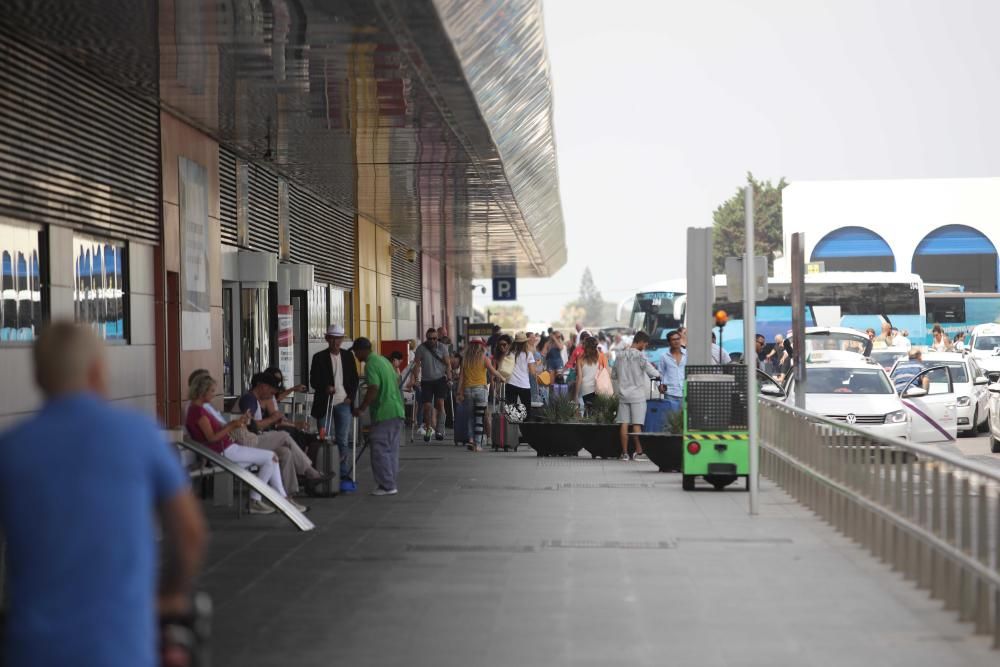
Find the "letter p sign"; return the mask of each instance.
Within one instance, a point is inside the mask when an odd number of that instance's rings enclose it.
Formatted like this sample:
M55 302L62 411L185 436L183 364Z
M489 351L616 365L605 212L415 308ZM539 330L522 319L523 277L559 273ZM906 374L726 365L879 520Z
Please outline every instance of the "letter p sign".
M516 301L517 296L516 285L516 278L510 277L508 278L493 278L492 283L493 301Z

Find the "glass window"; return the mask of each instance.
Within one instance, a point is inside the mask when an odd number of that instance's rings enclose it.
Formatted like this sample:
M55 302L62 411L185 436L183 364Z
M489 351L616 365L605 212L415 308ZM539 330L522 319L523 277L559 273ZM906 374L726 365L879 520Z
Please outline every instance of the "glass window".
M330 290L330 306L329 310L331 323L342 324L349 337L351 334L351 323L346 320L345 301L346 291L331 287Z
M975 340L974 349L978 351L992 350L1000 348L1000 336L992 335L980 335Z
M318 283L314 283L312 290L308 293L308 337L312 339L323 339L330 321L329 316L328 296L329 292L329 285Z
M882 369L872 368L861 369L834 367L826 368L810 366L808 370L807 392L811 394L893 394L893 388Z
M233 396L235 392L233 357L233 297L234 287L224 287L222 295L223 317L223 389L226 396Z
M126 248L124 242L74 235L74 305L76 321L89 324L104 339L110 341L127 341L126 282Z
M255 373L267 368L271 365L270 340L270 304L268 288L244 287L241 290L241 341L242 385L239 389L239 394L248 389L250 380Z
M0 342L32 341L42 323L44 312L41 267L42 232L40 228L3 221L0 225L0 260L2 299L0 303Z

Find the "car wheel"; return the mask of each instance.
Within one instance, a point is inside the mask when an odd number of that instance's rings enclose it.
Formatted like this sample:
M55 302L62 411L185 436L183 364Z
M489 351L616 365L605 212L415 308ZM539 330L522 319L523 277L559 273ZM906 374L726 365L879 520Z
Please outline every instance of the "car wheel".
M1000 441L995 437L991 435L990 439L991 445L991 452L994 453L1000 454Z
M984 420L979 424L977 425L975 430L979 433L985 433L989 432L990 421L991 417L989 410L987 410Z
M694 490L695 486L695 475L682 475L682 489L685 491L690 491Z

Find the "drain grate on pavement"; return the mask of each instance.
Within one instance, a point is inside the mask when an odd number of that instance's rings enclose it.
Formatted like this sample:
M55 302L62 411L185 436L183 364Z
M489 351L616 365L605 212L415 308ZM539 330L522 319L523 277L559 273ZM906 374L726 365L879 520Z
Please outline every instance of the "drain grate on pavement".
M459 488L463 490L493 490L516 491L554 491L559 490L559 487L554 485L540 486L534 486L502 485L483 483L469 483L465 484L460 484Z
M465 545L443 544L406 544L406 551L410 552L433 553L531 553L536 551L536 547L532 545L497 545L477 544Z
M677 548L678 544L676 538L662 541L612 541L590 540L544 540L541 545L545 549L613 549L636 550L660 550Z
M596 483L578 483L568 482L557 485L561 488L580 489L609 488L623 489L630 488L653 488L655 484L647 483L642 483L624 482L616 483L612 482Z
M710 543L733 544L790 544L795 543L791 538L745 538L723 537L685 538L682 537L677 539L681 543Z

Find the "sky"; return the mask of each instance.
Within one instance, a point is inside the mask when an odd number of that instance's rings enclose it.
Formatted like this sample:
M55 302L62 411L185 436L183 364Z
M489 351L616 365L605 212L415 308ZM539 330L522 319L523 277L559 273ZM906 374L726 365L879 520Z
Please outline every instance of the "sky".
M1000 42L995 38L1000 19L1000 2L993 0L723 0L544 0L545 26L554 92L554 111L561 194L569 259L551 278L518 281L518 300L533 321L553 321L562 305L576 297L584 268L589 266L605 299L618 302L651 282L685 276L686 227L711 225L712 211L744 184L747 170L757 178L803 180L1000 176ZM477 297L476 307L489 308L489 294Z

